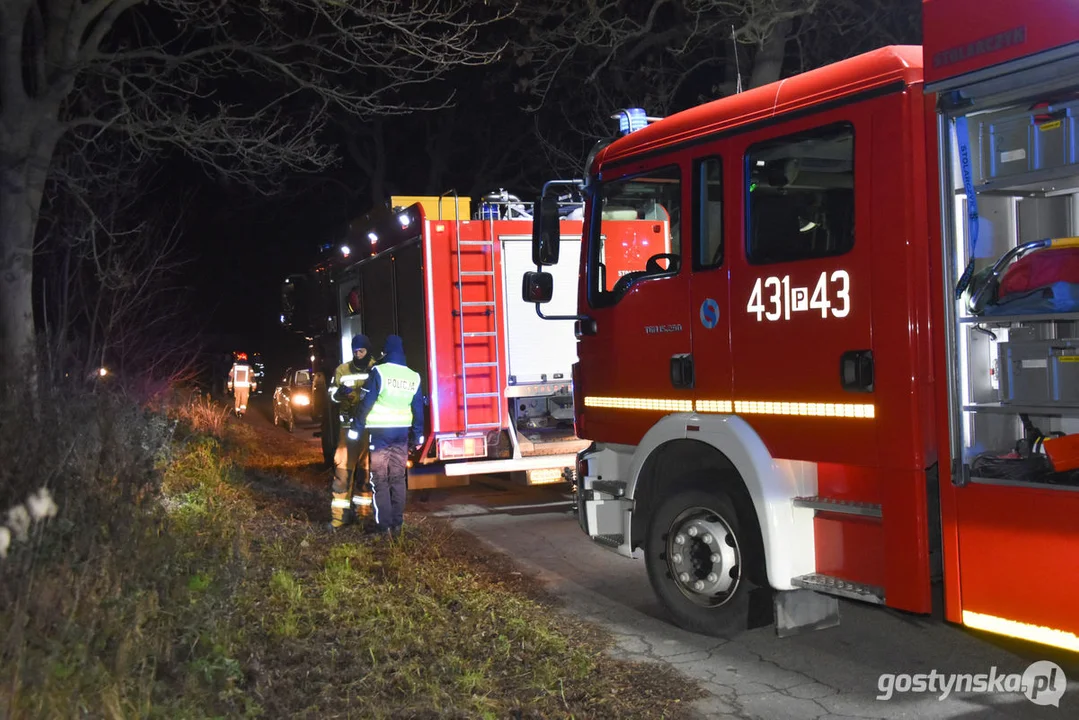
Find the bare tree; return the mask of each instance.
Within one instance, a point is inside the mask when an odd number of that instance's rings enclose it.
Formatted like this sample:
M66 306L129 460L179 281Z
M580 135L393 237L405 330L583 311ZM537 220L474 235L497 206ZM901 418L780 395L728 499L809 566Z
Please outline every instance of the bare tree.
M345 129L346 138L345 145L350 159L362 172L365 186L368 191L368 197L372 205L378 205L385 201L388 178L387 140L384 121L380 118L366 123L348 123L353 126Z
M516 14L525 27L510 44L518 66L514 84L529 110L537 113L536 134L550 161L562 172L580 172L580 163L595 140L610 134L612 112L627 105L645 107L652 115L666 115L706 101L776 81L787 73L800 71L887 43L910 42L917 37L918 0L591 0L553 0L542 7L526 7Z
M731 56L730 43L735 41L758 48L747 59L747 69L758 63L767 66L756 72L755 83L764 84L780 77L774 64L775 46L782 48L793 20L816 12L819 0L656 0L643 3L626 0L555 1L517 14L530 30L513 45L519 65L531 67L531 74L518 79L518 90L533 95L535 108L541 106L565 74L591 88L615 82L618 90L647 85L643 76L662 68L683 74L701 63L722 62ZM667 82L667 92L650 92L656 111L666 111L674 84Z
M86 379L103 366L113 372L129 370L146 376L171 377L192 363L194 328L184 326L185 294L176 281L185 258L179 251L182 223L193 193L187 190L176 193L152 155L138 154L130 144L100 136L91 143L74 131L53 166L43 201L43 220L39 227L37 283L42 297L39 307L48 369L55 380L67 375Z
M332 111L367 117L441 106L450 100L448 93L433 101L417 102L412 91L442 77L451 68L494 62L500 48L480 47L479 30L504 16L471 0L270 0L238 3L185 0L3 0L0 4L0 366L10 379L33 367L33 243L44 190L59 142L75 129L121 135L142 150L171 145L225 177L270 191L282 171L319 170L336 162L336 151L321 142L320 132Z

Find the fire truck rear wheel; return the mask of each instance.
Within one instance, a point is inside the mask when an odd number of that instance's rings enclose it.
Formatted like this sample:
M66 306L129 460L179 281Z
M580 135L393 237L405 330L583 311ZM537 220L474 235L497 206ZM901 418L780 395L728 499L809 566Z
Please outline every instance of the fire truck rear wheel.
M729 637L748 629L752 585L749 568L755 544L744 534L735 504L729 495L721 490L694 488L681 491L662 502L652 516L645 542L646 565L652 587L677 624L686 630L712 636Z

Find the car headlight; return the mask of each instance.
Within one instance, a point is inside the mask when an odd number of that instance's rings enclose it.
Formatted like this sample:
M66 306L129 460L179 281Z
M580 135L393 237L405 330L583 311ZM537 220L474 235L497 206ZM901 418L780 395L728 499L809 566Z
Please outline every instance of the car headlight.
M297 395L292 398L295 405L302 406L306 406L310 404L310 400L309 396L305 395Z

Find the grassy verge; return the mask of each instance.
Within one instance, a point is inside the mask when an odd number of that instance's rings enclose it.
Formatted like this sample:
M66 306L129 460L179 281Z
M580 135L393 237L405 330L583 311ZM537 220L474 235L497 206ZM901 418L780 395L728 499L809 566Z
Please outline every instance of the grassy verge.
M248 595L249 604L259 607L260 655L278 653L274 667L266 667L255 680L254 690L279 689L266 707L272 714L287 713L310 717L343 716L346 706L357 717L668 717L688 691L679 681L655 669L615 662L602 653L606 640L590 627L552 613L549 605L501 582L487 565L462 557L461 546L470 540L439 523L421 523L400 542L348 542L289 534L264 548L260 591Z
M561 615L502 557L476 549L474 539L435 520L420 521L400 542L331 535L290 509L289 473L308 462L289 452L271 453L250 426L215 424L213 407L203 419L189 413L159 453L145 493L152 501L125 505L94 502L94 517L81 520L69 496L58 515L0 562L0 626L8 631L0 644L0 714L9 717L125 717L600 718L674 717L698 691L668 672L613 660L603 652L609 640L594 628ZM266 502L267 487L276 491L277 502Z

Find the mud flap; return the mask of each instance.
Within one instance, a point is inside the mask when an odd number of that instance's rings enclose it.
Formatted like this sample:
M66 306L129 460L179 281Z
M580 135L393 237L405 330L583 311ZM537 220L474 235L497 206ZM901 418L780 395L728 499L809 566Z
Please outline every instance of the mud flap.
M747 624L748 630L771 626L775 623L774 610L774 591L767 587L755 587L750 591Z
M779 637L787 637L815 630L838 626L840 621L838 601L836 597L805 589L797 589L786 591L776 592L774 599L774 613L776 632Z

